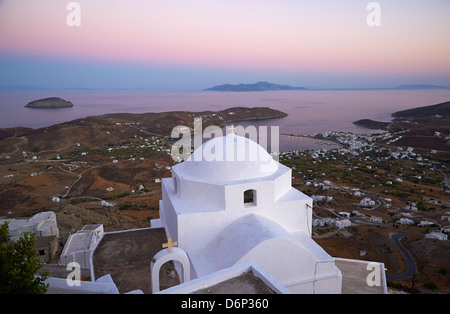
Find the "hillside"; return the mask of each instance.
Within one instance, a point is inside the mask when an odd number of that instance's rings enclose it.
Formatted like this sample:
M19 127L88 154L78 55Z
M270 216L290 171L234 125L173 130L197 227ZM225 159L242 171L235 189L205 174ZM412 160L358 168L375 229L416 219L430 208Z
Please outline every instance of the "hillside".
M387 128L390 124L389 122L384 122L376 121L369 119L363 119L353 122L353 124L370 129L380 129L382 130Z
M404 110L393 113L392 115L395 119L391 123L381 122L365 119L353 122L354 124L371 129L379 129L394 132L402 131L401 136L400 133L395 141L396 146L406 147L411 147L422 153L428 153L431 151L435 152L436 156L443 160L450 160L450 143L449 139L450 131L450 101L442 103ZM389 146L393 146L390 140L380 141L380 143Z
M95 148L118 144L138 136L149 136L170 137L172 130L175 126L183 125L193 129L194 117L201 117L203 126L212 125L222 127L228 123L234 121L286 117L286 113L266 107L245 108L240 106L216 112L211 111L197 112L186 112L188 111L137 114L125 113L110 114L77 119L72 121L38 129L20 128L0 129L0 139L5 138L0 143L0 148L5 152L12 151L11 142L16 141L22 137L27 137L26 148L23 143L22 150L36 152L46 150L55 150L61 152L72 151L76 142L86 147Z
M437 115L443 117L450 117L450 101L442 103L428 106L416 108L399 111L392 114L393 117L412 117L417 118L435 116Z

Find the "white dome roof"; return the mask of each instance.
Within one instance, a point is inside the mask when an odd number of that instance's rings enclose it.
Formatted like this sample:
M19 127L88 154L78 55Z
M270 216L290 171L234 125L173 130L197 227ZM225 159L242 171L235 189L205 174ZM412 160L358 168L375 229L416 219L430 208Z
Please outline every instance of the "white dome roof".
M196 180L226 182L230 181L249 180L266 177L275 173L278 169L279 165L265 149L255 142L247 138L231 133L223 137L217 137L210 140L195 150L193 154L184 162L173 167L173 171L181 178Z

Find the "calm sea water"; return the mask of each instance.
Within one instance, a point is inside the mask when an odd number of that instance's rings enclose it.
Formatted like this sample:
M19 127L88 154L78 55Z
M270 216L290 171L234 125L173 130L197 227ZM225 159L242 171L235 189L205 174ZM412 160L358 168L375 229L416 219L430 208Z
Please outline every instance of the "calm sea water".
M203 111L207 110L216 111L237 106L253 107L260 106L269 107L288 113L288 117L270 120L237 123L246 126L250 124L268 126L275 125L280 127L280 133L309 134L331 131L343 131L357 133L372 133L373 131L356 126L352 122L360 119L367 118L382 121L390 121L392 112L406 109L450 101L450 90L379 90L375 91L277 91L255 92L164 92L140 91L0 91L0 128L8 128L17 126L39 128L84 117L112 113L135 113L177 111ZM47 97L58 97L71 101L75 107L59 109L33 109L24 107L28 102ZM291 138L287 136L280 136L280 150L315 148L315 140L304 138Z

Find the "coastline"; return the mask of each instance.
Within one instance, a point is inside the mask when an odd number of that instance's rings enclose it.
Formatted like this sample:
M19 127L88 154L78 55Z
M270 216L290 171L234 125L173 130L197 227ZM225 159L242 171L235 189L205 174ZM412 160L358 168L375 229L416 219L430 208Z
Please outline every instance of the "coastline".
M91 116L36 129L19 127L0 129L0 139L8 146L5 141L11 141L24 137L28 138L27 150L36 152L40 151L53 150L63 152L72 150L74 143L80 143L89 148L99 148L110 145L116 145L142 136L156 136L166 139L170 137L174 128L178 126L187 126L193 135L195 118L202 118L202 129L212 125L224 128L226 124L236 121L274 119L288 116L284 112L266 107L255 107L251 108L241 107L234 107L219 111L204 111L200 112L176 111L157 113L144 113L140 114L126 113L117 113L95 116ZM4 151L8 151L5 147Z

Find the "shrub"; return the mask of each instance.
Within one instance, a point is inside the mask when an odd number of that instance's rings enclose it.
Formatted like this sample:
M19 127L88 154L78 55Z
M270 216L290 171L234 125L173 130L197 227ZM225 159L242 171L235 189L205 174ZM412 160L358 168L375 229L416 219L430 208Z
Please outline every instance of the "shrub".
M0 226L0 294L44 294L49 286L45 283L46 275L39 276L35 276L36 273L43 265L37 257L33 247L35 235L31 233L26 233L15 242L10 241L9 230L9 224L6 222Z

